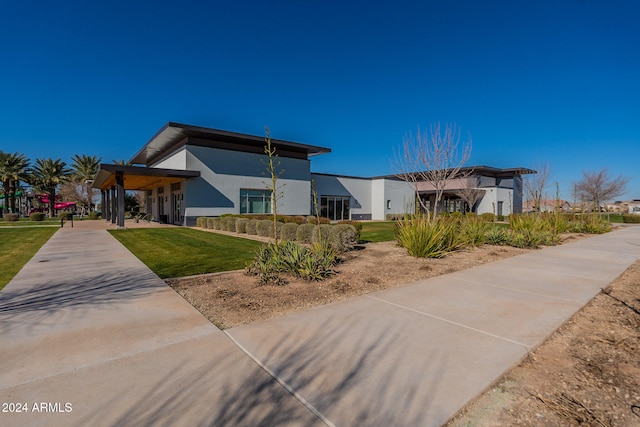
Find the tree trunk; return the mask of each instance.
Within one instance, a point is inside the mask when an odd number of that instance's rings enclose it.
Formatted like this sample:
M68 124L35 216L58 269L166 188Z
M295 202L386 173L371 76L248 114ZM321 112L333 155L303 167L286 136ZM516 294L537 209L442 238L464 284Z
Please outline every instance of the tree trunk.
M9 199L7 201L9 205L9 211L13 213L15 212L15 190L16 192L15 186L15 182L13 181L9 181L9 186L8 190L9 194L8 195Z
M49 189L49 215L52 219L55 215L55 187Z

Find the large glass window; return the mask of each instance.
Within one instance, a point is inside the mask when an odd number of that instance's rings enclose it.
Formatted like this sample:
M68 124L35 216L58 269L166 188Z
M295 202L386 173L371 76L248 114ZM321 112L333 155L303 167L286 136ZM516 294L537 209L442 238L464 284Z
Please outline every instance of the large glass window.
M350 202L350 197L334 196L321 196L320 201L320 215L331 220L349 220Z
M240 192L240 213L245 213L266 214L271 213L271 191L265 190L241 189Z

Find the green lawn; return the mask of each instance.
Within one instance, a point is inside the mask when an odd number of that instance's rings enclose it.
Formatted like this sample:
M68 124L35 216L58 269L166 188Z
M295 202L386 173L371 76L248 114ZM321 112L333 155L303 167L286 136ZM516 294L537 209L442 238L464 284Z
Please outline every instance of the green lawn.
M161 278L181 277L199 274L235 270L244 268L249 261L253 259L261 243L256 241L185 228L110 230L109 232Z
M612 214L606 215L608 214L602 214L603 218L607 219L612 223L624 223L623 216L620 214Z
M0 291L14 277L27 262L38 250L58 229L53 227L31 228L19 228L5 227L0 229Z
M43 221L32 221L28 218L22 218L18 221L6 221L0 218L0 227L13 227L20 226L18 227L31 226L60 226L60 218L54 218L50 219L48 218Z
M363 227L360 240L364 242L376 242L391 241L395 240L395 226L396 222L392 221L385 221L383 222L363 222Z

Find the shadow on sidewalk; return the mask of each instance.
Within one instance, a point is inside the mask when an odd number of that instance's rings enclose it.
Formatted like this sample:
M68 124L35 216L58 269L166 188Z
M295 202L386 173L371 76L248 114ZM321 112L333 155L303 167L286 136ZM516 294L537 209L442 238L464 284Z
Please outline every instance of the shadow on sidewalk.
M318 325L317 332L309 336L308 331L290 334L260 350L279 355L271 362L263 361L275 374L295 390L319 412L338 425L423 425L425 420L418 415L429 411L430 401L422 398L426 395L435 396L438 392L440 375L433 376L428 383L419 383L400 368L411 356L395 350L396 359L391 360L386 356L383 367L379 365L380 355L400 345L400 330L384 330L377 342L371 343L363 339L356 345L362 349L347 360L342 359L334 361L339 367L334 373L326 367L332 363L326 351L348 338L348 327L327 342L323 330L331 325L331 321ZM192 425L227 425L232 426L321 425L325 423L301 404L281 385L253 362L238 357L238 353L225 352L205 365L193 366L188 362L157 377L141 394L132 397L130 391L113 397L107 402L100 402L95 411L85 416L78 425L93 425L101 422L108 407L122 407L125 401L128 409L120 415L114 425L176 425L187 422ZM423 366L437 364L444 368L446 357L434 350L432 354L423 354ZM367 379L371 369L383 372L384 381L370 383ZM399 395L392 383L398 383L399 377L408 384ZM331 420L332 411L341 415L339 420ZM345 404L350 409L345 417ZM363 393L363 383L368 385Z

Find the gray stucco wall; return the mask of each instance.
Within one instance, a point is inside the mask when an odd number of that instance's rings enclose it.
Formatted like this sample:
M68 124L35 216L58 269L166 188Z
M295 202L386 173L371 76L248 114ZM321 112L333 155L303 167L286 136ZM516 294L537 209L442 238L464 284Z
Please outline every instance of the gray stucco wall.
M186 169L201 171L201 177L187 181L185 187L186 217L211 216L240 212L240 189L267 189L271 181L265 162L269 161L266 155L195 146L187 146L186 159ZM279 189L278 212L287 215L310 215L310 164L309 160L278 157L276 170L280 173L278 184Z
M317 174L311 174L313 180L315 184L315 189L318 197L325 196L337 196L350 197L350 210L351 218L366 219L370 219L372 214L371 205L371 180L367 178L356 178L331 175Z

